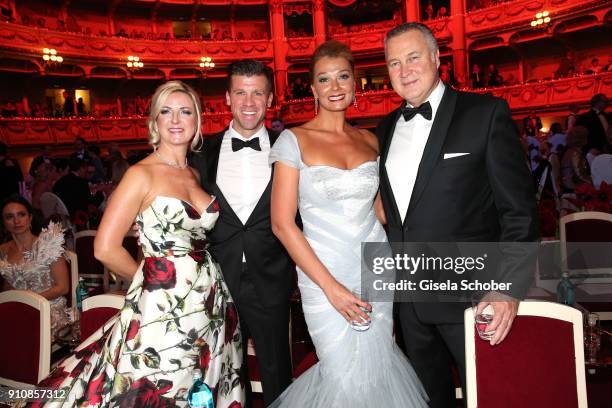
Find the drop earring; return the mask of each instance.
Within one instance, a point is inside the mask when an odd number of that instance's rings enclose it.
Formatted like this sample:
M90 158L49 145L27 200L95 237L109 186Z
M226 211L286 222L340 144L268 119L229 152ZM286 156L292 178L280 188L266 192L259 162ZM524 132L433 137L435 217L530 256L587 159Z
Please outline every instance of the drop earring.
M314 97L315 114L315 117L318 113L318 105L319 105L318 101L318 97Z
M353 106L355 107L356 110L358 107L358 102L357 104L356 94L354 94L353 102Z

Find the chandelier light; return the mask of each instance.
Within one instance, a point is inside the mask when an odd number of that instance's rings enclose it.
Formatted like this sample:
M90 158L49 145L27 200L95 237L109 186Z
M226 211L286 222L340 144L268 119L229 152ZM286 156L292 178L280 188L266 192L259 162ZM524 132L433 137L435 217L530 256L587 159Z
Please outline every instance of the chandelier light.
M137 56L130 56L132 55L128 56L128 62L126 63L128 70L134 71L140 69L144 67L144 64L139 60L141 59Z
M531 22L531 27L537 27L547 25L551 22L551 19L549 11L541 11L543 12L538 12L535 16L535 17Z
M47 66L54 66L62 63L63 61L63 57L57 53L57 50L52 48L44 48L42 58L44 62Z
M207 72L215 67L215 63L213 62L212 58L207 56L200 57L200 61L199 66L203 76L206 77Z

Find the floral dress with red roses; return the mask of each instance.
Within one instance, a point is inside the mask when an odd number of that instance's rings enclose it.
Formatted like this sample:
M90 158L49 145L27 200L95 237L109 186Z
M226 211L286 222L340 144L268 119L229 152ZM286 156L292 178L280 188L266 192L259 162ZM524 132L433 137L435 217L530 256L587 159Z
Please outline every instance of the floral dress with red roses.
M214 199L201 216L192 205L177 198L158 196L148 208L139 214L136 221L140 228L140 238L145 258L135 275L120 312L77 348L75 354L63 361L39 386L63 390L68 399L33 403L32 405L94 407L104 406L119 407L181 407L187 405L187 393L193 382L194 370L201 369L204 380L213 391L216 407L240 408L244 403L244 385L240 376L242 361L241 337L236 309L218 267L205 249L206 245L205 230L212 228L218 217L218 206Z

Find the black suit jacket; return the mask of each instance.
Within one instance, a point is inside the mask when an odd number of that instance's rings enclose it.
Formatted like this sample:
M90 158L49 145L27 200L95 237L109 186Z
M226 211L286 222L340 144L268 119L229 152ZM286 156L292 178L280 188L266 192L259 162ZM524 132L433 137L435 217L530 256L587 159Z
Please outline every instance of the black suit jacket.
M457 92L446 86L421 160L406 216L403 223L398 210L385 166L396 123L400 114L399 108L386 116L377 128L381 149L380 172L380 191L387 220L388 234L390 242L515 242L534 241L538 238L537 213L533 184L507 103L502 99L470 93ZM415 308L421 318L434 322L462 322L464 304L445 304L427 305L415 303ZM471 153L448 159L443 158L445 153Z
M587 144L583 151L588 152L591 148L595 148L604 153L608 144L606 138L606 132L600 119L596 112L592 109L579 116L576 121L575 126L583 126L588 129Z
M226 200L216 182L220 149L225 131L216 135L204 138L202 149L190 155L190 164L199 171L201 178L201 186L208 193L215 196L220 207L220 216L214 228L209 234L210 252L219 264L232 296L238 296L239 292L242 268L242 254L244 253L250 277L254 284L258 296L264 306L276 306L288 303L294 272L294 266L283 245L273 234L271 229L270 208L272 177L247 222L243 224ZM277 136L269 132L271 146L276 140Z

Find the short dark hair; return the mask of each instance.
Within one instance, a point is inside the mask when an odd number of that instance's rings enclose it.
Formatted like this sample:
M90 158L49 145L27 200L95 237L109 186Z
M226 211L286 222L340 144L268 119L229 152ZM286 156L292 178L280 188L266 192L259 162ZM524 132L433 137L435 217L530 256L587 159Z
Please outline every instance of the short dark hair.
M556 122L550 126L550 130L551 134L563 133L562 132L562 128L560 123Z
M227 69L228 77L228 81L227 90L231 89L232 81L232 76L245 76L249 77L254 76L264 76L268 83L268 91L272 93L274 85L273 74L272 69L260 61L251 59L245 59L236 61L230 64Z
M310 81L312 82L314 78L314 68L317 62L324 57L337 58L343 58L348 61L352 71L354 72L354 59L351 51L348 45L342 42L335 40L329 40L317 47L312 56L309 69Z
M594 106L601 102L603 102L607 101L607 98L605 94L603 93L598 93L591 98L590 102L591 106Z
M425 37L431 52L434 52L438 50L438 45L435 36L431 30L427 25L421 23L415 22L410 22L408 23L404 23L393 28L385 35L384 42L385 54L386 52L386 45L389 40L402 34L411 31L418 31L422 33Z
M79 171L83 166L85 163L85 161L76 157L71 157L69 160L69 167L70 171L75 172Z

